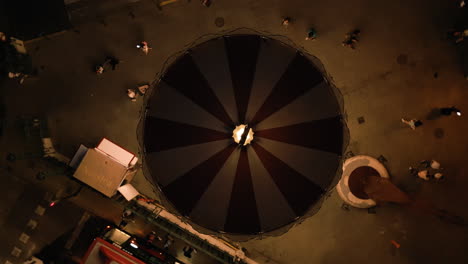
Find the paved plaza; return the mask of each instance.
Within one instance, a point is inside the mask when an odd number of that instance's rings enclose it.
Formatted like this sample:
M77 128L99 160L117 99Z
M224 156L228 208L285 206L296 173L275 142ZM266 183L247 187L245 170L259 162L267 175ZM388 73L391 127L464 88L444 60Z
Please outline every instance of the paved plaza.
M446 40L446 33L463 13L456 1L438 0L385 1L358 0L352 1L258 0L216 1L208 8L196 0L189 1L181 0L158 9L153 1L87 1L69 4L70 19L75 28L53 36L27 42L26 47L39 74L27 79L21 85L13 80L4 80L0 87L6 110L6 127L0 142L0 154L25 152L17 123L19 116L40 116L45 118L56 149L71 158L81 143L93 148L104 136L140 156L136 129L143 112L143 97L132 103L126 95L127 89L154 82L171 56L184 50L200 37L207 38L244 28L269 36L284 36L319 60L343 96L345 115L350 134L350 142L346 152L380 157L390 174L391 181L412 196L431 201L437 207L468 220L468 169L467 104L468 84L464 77L460 57L454 44ZM273 236L267 234L239 243L247 249L247 255L261 263L293 264L298 263L467 263L468 228L391 204L378 205L374 213L367 210L343 207L341 198L334 190L317 213L284 233ZM422 180L409 174L408 169L424 159L435 159L442 164L446 180L439 182ZM21 173L21 179L35 176L35 168L20 160L12 165L3 160L1 174L12 176ZM109 219L118 219L119 210L105 213L105 201L93 203L85 198L75 201L78 206ZM141 193L159 200L159 195L140 170L132 183ZM93 67L110 55L122 60L115 70L96 76ZM355 50L341 46L344 35L355 28L361 29L361 39ZM432 117L435 108L455 106L462 110L463 116ZM401 117L422 119L423 125L414 130L401 123ZM8 180L12 187L9 201L24 192L24 186ZM134 45L144 40L153 48L144 56ZM317 29L317 40L305 41L309 27ZM292 17L292 23L287 27L280 25L283 16ZM9 209L2 209L2 220L9 216ZM392 240L402 245L396 249ZM51 183L50 188L60 188Z

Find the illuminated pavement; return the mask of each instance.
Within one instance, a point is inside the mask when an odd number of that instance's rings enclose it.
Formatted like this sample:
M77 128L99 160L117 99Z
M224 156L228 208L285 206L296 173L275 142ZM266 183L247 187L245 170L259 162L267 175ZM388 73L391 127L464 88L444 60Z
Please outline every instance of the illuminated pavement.
M36 41L26 45L36 66L41 68L38 79L28 79L21 87L9 81L4 92L7 104L10 136L14 135L16 117L21 114L47 115L52 137L58 150L70 157L82 142L92 147L104 136L134 152L139 152L135 133L142 101L130 102L124 91L139 84L152 81L169 56L179 51L201 35L245 27L273 34L285 35L320 59L343 95L351 139L349 150L356 154L364 154L376 157L384 156L392 181L415 196L428 198L438 206L468 219L466 187L468 183L466 167L468 139L465 135L468 128L466 118L445 117L432 120L426 120L433 108L455 105L461 109L467 109L468 84L463 78L459 60L455 47L443 39L445 30L455 21L451 14L457 14L456 5L447 1L396 1L380 4L375 1L341 1L312 3L300 0L284 1L215 1L210 8L205 8L196 1L175 3L159 12L150 1L131 4L131 8L121 6L71 12L78 18L75 32L70 31L47 40ZM390 205L377 208L377 214L369 214L364 210L342 210L339 196L334 192L318 213L279 237L268 237L243 243L251 257L265 263L367 263L377 260L381 263L466 263L468 258L464 251L468 241L467 229ZM421 182L409 175L406 169L420 159L437 159L445 169L446 182ZM97 76L92 72L93 64L101 62L109 53L123 60L116 70ZM356 27L362 29L362 37L357 49L353 51L340 45L345 33ZM425 124L413 132L399 121L402 117L422 119ZM133 182L143 193L154 196L151 187L140 173ZM138 53L133 44L142 40L148 41L153 48L148 56ZM318 30L318 39L313 42L305 42L306 28L313 26ZM3 152L14 148L15 140L6 140L7 133L2 139ZM294 21L288 28L281 27L281 16L290 15ZM224 26L220 28L215 25L216 18L224 18ZM401 244L399 249L392 248L391 239ZM109 218L118 217L109 212Z

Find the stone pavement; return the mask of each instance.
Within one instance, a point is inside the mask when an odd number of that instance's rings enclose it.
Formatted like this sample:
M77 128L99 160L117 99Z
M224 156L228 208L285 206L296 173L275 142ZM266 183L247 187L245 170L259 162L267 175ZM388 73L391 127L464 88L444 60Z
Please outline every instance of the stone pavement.
M35 185L23 182L8 175L3 175L2 188L7 189L4 193L5 197L1 201L2 210L0 216L2 231L0 242L0 263L20 263L30 256L37 253L51 242L63 234L70 231L76 224L82 211L82 209L71 203L65 201L53 207L48 207L47 196L51 194Z
M445 30L453 24L458 10L455 1L433 0L395 1L385 2L365 0L350 1L260 0L241 0L237 1L215 1L210 8L203 7L198 1L174 3L159 11L151 1L141 1L114 9L96 10L85 19L78 19L74 30L51 38L29 43L27 48L39 70L39 78L26 80L22 86L8 81L5 92L8 121L22 114L46 115L48 119L52 137L58 150L70 157L82 142L93 147L103 136L138 154L136 131L142 101L132 102L124 95L127 89L153 80L167 58L202 35L245 27L271 34L285 35L320 59L343 95L351 138L349 149L353 153L384 157L393 182L415 196L429 199L439 206L468 220L468 210L464 203L468 200L466 167L468 139L464 136L468 126L465 115L458 118L453 116L427 120L433 108L455 105L461 109L468 109L467 101L468 83L463 78L459 58L453 45L444 40ZM338 195L334 192L318 213L280 237L266 237L243 243L251 256L268 263L368 263L376 261L382 263L468 263L468 257L465 253L468 237L468 229L390 205L379 207L376 215L357 209L343 210ZM409 175L407 168L422 159L437 159L445 169L446 182L424 182ZM97 76L93 73L93 65L102 62L107 54L118 56L122 61L116 70ZM353 51L340 45L345 33L356 27L361 29L362 37L357 49ZM147 195L157 196L141 173L133 180L137 188ZM402 117L421 119L425 124L413 132L399 121ZM146 40L153 48L148 56L138 53L133 44ZM305 42L306 28L313 26L318 30L318 39L313 42ZM281 16L293 17L293 23L287 28L281 27ZM223 17L224 25L218 28L214 21ZM402 245L398 250L391 245L391 239ZM12 148L12 143L4 142L5 149Z

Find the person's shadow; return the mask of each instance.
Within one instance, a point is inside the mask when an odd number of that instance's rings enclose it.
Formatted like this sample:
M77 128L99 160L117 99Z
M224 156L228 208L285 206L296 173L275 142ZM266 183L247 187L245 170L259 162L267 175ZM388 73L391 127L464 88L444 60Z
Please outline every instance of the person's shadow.
M435 120L441 117L440 109L439 108L435 108L431 110L428 114L426 118L428 120Z

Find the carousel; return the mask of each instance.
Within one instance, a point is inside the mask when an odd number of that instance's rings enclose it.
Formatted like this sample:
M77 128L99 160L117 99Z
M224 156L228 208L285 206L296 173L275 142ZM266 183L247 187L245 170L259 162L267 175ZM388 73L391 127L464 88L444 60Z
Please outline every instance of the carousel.
M233 34L213 38L193 46L181 54L167 66L154 86L145 104L145 112L141 123L142 137L140 143L143 151L144 173L160 191L164 205L197 226L216 232L247 235L263 234L295 223L298 219L317 211L326 195L336 184L341 174L341 164L348 137L339 95L317 59L280 40L254 34Z

